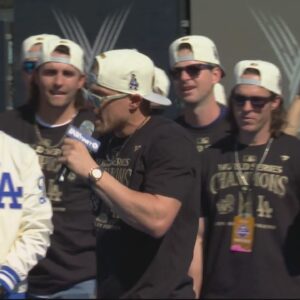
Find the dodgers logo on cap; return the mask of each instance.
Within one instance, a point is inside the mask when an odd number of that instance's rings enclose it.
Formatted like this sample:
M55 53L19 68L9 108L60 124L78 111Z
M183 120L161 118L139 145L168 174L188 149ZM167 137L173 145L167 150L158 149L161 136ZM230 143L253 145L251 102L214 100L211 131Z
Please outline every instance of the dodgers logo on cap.
M136 76L135 74L131 74L131 79L129 85L129 89L132 90L138 90L139 84L137 81Z

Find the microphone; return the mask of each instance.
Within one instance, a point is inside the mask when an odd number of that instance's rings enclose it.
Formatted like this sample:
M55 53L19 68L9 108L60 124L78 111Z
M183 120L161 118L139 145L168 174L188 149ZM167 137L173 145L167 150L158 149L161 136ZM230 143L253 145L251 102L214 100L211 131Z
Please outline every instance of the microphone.
M66 132L66 136L80 141L80 142L84 143L90 152L96 153L98 150L100 146L100 142L91 136L94 131L95 127L95 126L92 121L86 120L81 123L81 124L79 128L76 127L72 125L69 125ZM64 181L69 172L69 169L64 165L63 164L58 173L58 175L56 181L60 183Z

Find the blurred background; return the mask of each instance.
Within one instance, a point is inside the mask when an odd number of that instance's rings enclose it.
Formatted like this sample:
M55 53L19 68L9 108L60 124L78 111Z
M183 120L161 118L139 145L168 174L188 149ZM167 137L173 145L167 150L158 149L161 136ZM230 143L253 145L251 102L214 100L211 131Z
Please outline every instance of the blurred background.
M300 19L298 15L300 8L300 0L225 0L93 0L0 0L0 111L20 105L26 101L20 73L20 47L23 40L31 35L46 33L56 34L77 41L85 50L87 55L86 66L88 70L94 56L102 51L119 48L134 48L150 56L158 67L168 71L168 45L179 36L190 34L206 35L213 40L217 46L222 64L226 72L226 76L221 82L228 96L233 82L232 76L234 63L242 59L263 59L277 64L281 69L283 76L284 95L286 106L290 103L298 89L300 78ZM170 97L175 104L165 112L171 117L176 114L179 106L171 87Z

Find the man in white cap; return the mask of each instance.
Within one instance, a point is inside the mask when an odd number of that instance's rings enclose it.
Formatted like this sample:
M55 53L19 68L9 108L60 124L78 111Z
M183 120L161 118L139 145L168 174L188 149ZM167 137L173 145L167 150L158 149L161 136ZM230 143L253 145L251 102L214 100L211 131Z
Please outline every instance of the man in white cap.
M287 299L298 298L300 294L300 264L299 255L300 247L299 238L300 224L299 220L300 210L299 200L300 196L300 162L299 158L300 142L297 138L282 133L285 116L281 84L281 73L275 65L269 62L258 60L245 60L235 64L235 82L229 101L230 112L234 133L220 141L201 155L201 183L203 199L205 203L208 226L203 286L201 295L202 299L209 298Z
M153 61L145 55L134 50L122 49L104 52L96 57L90 89L96 96L97 113L96 129L102 136L101 140L102 144L96 160L89 154L84 145L71 139L66 138L61 161L67 164L71 170L89 180L102 200L99 204L96 223L98 235L97 254L99 268L98 281L98 298L194 298L192 282L187 273L192 256L197 229L197 200L199 196L196 167L198 156L192 140L184 129L173 121L163 117L151 115L151 103L167 106L171 104L170 100L161 95L153 93L155 71Z
M22 71L23 77L27 91L29 91L33 73L36 67L41 54L41 49L46 41L48 41L52 39L60 39L60 37L56 35L50 34L37 34L39 35L35 35L27 37L22 43L21 50L21 57Z
M205 36L194 35L180 37L172 42L169 48L170 73L174 86L176 94L183 106L182 111L176 121L189 131L194 138L197 150L201 152L216 142L227 134L229 129L229 123L227 119L227 114L228 110L226 106L218 102L216 96L220 96L217 92L218 86L221 79L225 74L221 66L217 49L213 41ZM200 214L199 225L199 232L195 246L195 251L190 273L193 277L195 291L198 296L202 280L202 244L204 229L204 220Z
M216 46L213 41L204 36L192 35L179 38L172 42L169 48L170 73L177 96L183 105L183 110L177 120L182 125L194 136L198 152L201 152L212 144L225 134L228 128L228 123L226 119L227 110L225 106L218 103L215 94L215 87L225 74L221 66Z
M31 145L39 156L41 165L46 178L46 189L53 208L53 215L54 233L51 237L51 245L46 257L29 273L29 297L44 298L90 298L95 296L96 259L95 252L96 245L91 200L92 192L88 184L72 172L67 172L63 182L56 181L62 165L58 160L61 154L61 146L70 124L79 127L88 120L92 126L95 117L93 112L86 108L86 104L82 94L82 89L85 83L84 62L84 52L78 44L66 39L52 39L44 42L38 63L33 74L30 96L26 104L14 110L3 113L0 118L0 128L16 138Z

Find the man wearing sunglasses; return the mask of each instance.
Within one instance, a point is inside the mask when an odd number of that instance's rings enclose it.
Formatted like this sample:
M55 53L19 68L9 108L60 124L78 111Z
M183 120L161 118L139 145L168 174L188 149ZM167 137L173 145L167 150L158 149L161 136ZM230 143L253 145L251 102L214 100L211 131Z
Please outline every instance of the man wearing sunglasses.
M170 73L177 96L181 102L183 108L179 116L176 121L188 130L194 139L198 152L201 152L226 135L229 128L229 124L226 118L227 114L227 110L226 106L217 102L215 91L220 80L225 74L221 66L216 46L213 41L204 36L191 35L182 37L173 41L169 48ZM201 285L202 252L202 241L204 229L204 219L200 216L199 223L199 235L196 242L194 258L191 266L190 273L194 279L194 290L198 296Z
M67 138L63 147L62 162L66 163L74 172L89 180L102 201L97 204L97 256L99 269L98 278L98 296L107 299L117 298L142 299L194 298L192 282L187 273L192 256L198 223L196 201L199 197L197 176L198 172L196 168L198 155L193 142L184 129L173 121L151 113L151 103L164 106L170 105L171 101L163 96L153 92L155 80L155 69L152 60L145 55L134 50L122 49L104 52L97 56L89 86L90 91L95 95L96 112L97 116L96 127L101 136L102 145L96 159L92 158L82 143Z
M300 163L299 159L300 141L296 138L283 133L285 115L281 84L282 78L279 70L274 64L259 60L245 60L237 63L234 70L235 82L229 101L230 114L234 133L215 144L201 155L201 181L202 195L205 203L208 226L202 298L215 298L287 299L298 298L300 294L299 234L300 228L299 218L300 210L299 200L300 196Z
M95 297L96 258L95 256L96 240L94 232L92 208L90 201L92 194L89 184L71 172L67 172L63 182L57 182L57 178L63 165L57 160L61 154L62 143L69 125L80 127L86 121L93 122L95 117L93 112L86 108L86 104L82 94L82 88L85 83L84 62L84 53L81 47L70 40L62 39L49 39L43 43L37 65L33 72L29 98L26 104L14 110L3 113L0 118L0 128L11 135L26 143L30 144L39 156L42 169L45 175L47 195L51 201L53 209L53 215L54 233L51 237L51 244L46 257L29 273L29 298L80 298L84 299Z

